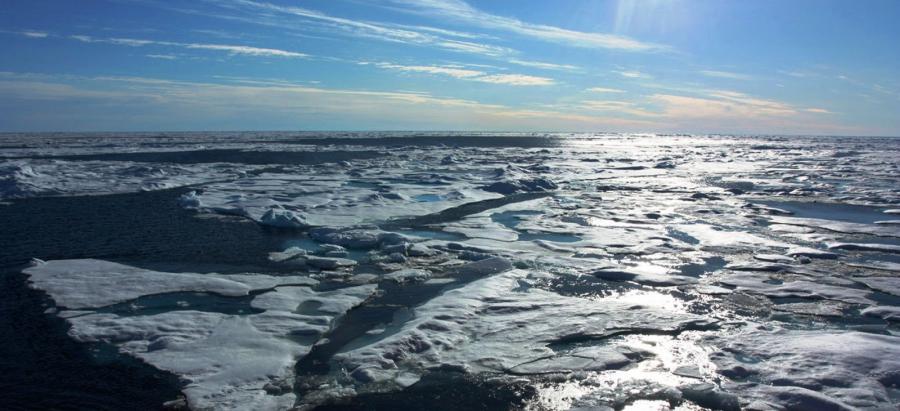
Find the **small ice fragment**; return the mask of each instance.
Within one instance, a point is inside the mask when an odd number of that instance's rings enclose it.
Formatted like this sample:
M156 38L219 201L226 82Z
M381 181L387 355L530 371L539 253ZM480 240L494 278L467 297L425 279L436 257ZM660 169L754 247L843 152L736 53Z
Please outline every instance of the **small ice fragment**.
M754 258L761 261L783 263L787 263L789 264L795 262L792 258L787 256L775 254L755 254Z
M881 318L888 321L900 321L900 307L888 306L876 306L867 308L861 311L861 314L868 316Z
M804 257L824 259L834 259L838 258L838 255L833 253L812 248L808 247L793 247L788 250L787 254L794 257Z
M385 274L384 278L387 280L394 281L399 283L416 282L420 282L428 280L431 276L431 272L421 269L405 269Z
M358 263L353 260L344 258L315 256L310 256L306 258L306 264L315 267L327 270L333 270L341 268L354 266Z
M873 243L830 243L826 246L830 249L850 250L857 251L873 251L895 253L900 253L900 246L896 245Z
M305 228L309 226L305 217L298 213L288 210L276 208L271 208L260 218L260 224L281 228Z

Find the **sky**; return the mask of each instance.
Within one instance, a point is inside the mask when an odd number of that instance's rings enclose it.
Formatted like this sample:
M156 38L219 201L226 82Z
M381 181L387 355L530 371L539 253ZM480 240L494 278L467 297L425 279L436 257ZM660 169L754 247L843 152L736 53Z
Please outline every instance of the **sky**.
M338 130L466 130L865 135L900 136L900 23L900 1L762 0L562 0L558 1L364 0L4 0L0 10L0 131Z

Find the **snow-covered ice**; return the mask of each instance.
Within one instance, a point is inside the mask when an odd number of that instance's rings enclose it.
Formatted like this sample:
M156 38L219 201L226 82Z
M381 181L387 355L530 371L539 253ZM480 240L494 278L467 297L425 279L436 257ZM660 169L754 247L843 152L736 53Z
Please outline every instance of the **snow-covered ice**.
M156 265L99 255L67 260L47 254L23 271L31 288L45 292L56 306L44 309L70 323L69 336L79 342L109 344L122 353L179 376L191 409L287 409L336 403L367 395L398 395L441 376L457 376L509 386L529 385L523 399L534 409L616 409L648 403L724 409L895 409L900 403L898 241L897 141L885 139L637 135L625 134L485 135L425 134L420 141L410 133L306 134L213 134L205 135L36 137L33 142L0 151L0 201L27 202L50 197L171 190L171 201L188 215L226 225L240 219L278 244L253 257L266 267L207 267L168 272ZM160 308L141 306L172 297L180 301ZM215 298L218 305L203 306L202 298Z

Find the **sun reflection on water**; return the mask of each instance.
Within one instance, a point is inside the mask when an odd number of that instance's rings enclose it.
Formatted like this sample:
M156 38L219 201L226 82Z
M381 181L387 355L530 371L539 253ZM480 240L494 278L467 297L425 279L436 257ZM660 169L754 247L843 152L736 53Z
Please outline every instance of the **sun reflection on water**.
M709 359L710 349L699 344L703 332L686 332L676 337L665 335L631 335L606 342L641 354L644 359L626 369L597 372L578 372L539 383L537 387L538 395L530 409L577 409L591 407L606 406L628 410L696 410L703 409L692 404L681 402L681 397L676 388L683 385L716 381L715 365ZM633 294L630 298L639 297Z

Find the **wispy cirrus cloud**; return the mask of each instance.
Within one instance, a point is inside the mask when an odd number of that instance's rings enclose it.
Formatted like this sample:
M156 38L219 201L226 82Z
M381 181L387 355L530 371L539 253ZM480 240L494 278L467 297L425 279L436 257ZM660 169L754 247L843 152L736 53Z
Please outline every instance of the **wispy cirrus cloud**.
M251 129L260 125L245 122L248 118L256 120L272 129L297 129L312 119L325 128L345 128L349 118L369 129L433 129L437 127L448 130L563 129L578 129L591 130L630 127L648 127L648 123L633 120L563 112L512 107L466 99L436 96L426 92L332 89L279 81L271 82L193 82L134 77L96 77L35 75L0 72L0 102L14 102L26 107L30 101L45 105L50 102L64 108L70 114L62 120L47 110L34 114L44 127L58 127L61 123L69 130L94 130L98 129L139 130L157 129L160 124L180 129L210 129L214 127L228 127L232 129ZM16 119L16 113L0 113L0 120Z
M616 73L623 77L630 78L650 78L652 77L648 75L639 71L633 70L623 70L622 71L618 71L614 72Z
M404 72L409 72L422 73L436 75L444 75L458 79L495 84L501 84L517 86L546 86L556 84L555 80L550 78L521 74L490 74L484 71L457 66L407 65L403 65L382 62L380 63L375 63L376 67Z
M401 65L381 62L383 63L376 63L375 65L381 68L395 70L405 72L412 72L432 74L443 75L461 79L470 78L481 76L487 74L482 71L454 67L434 66L412 65Z
M595 100L583 100L577 105L577 109L593 111L608 112L619 114L623 114L646 117L657 117L661 116L661 113L649 111L640 107L638 103L627 101Z
M592 87L585 90L587 91L597 93L625 93L625 91L620 89L601 87Z
M450 19L489 29L509 32L539 40L575 47L608 49L637 52L660 51L669 49L669 47L641 41L625 36L602 33L577 31L554 26L529 23L513 18L496 15L476 9L462 0L392 0L396 3L403 5L405 11L433 16L443 19Z
M749 80L753 77L745 74L724 71L714 70L702 70L698 72L704 76L711 77L722 78L738 80Z
M52 35L49 33L44 31L32 30L6 30L0 29L0 34L7 34L19 36L36 39L41 39L50 37Z
M650 100L661 107L661 115L676 120L704 119L709 120L756 121L763 119L786 118L799 114L800 110L786 103L752 97L742 93L720 90L713 90L703 96L691 96L667 94L655 94L650 96Z
M555 80L545 77L517 74L495 74L475 78L472 80L488 83L521 86L547 86L556 84Z
M738 92L723 90L711 90L699 95L656 94L649 96L649 103L659 107L660 121L664 121L675 129L701 128L705 132L718 132L738 129L742 133L751 133L755 132L770 133L774 130L778 133L801 134L825 134L830 133L843 134L864 132L858 127L847 126L827 121L822 117L832 114L823 109L804 109L788 103L754 97Z
M265 48L241 45L208 44L202 43L188 43L128 38L98 38L86 35L73 35L69 38L87 43L102 43L134 47L154 46L175 47L190 49L217 51L225 52L232 55L275 57L304 58L310 57L308 54L272 48Z
M29 30L25 30L25 31L18 32L23 36L31 38L45 38L49 37L50 34L46 32L41 31Z
M535 61L515 59L511 59L507 62L517 65L536 68L550 70L573 71L581 69L578 66L565 64L543 62L539 61Z
M392 23L382 23L339 17L303 7L282 5L262 1L246 0L226 0L209 3L230 10L240 12L239 16L227 17L253 23L278 26L295 30L299 28L308 29L314 28L331 33L398 43L438 47L446 50L497 57L516 53L510 48L471 41L485 36L476 34L419 25L404 25ZM298 25L299 22L305 22L306 26ZM317 26L309 26L313 22Z

